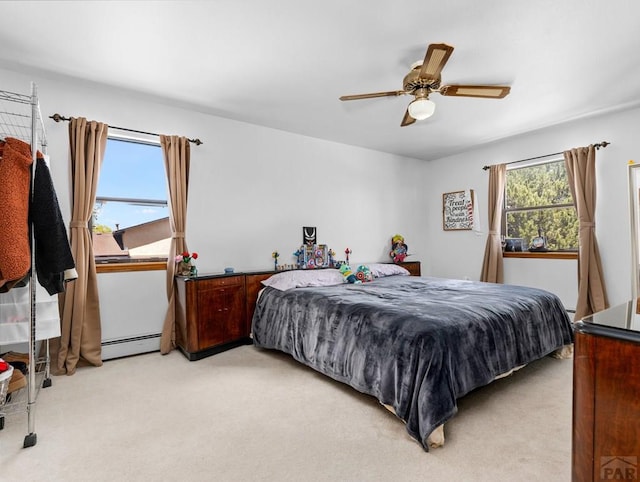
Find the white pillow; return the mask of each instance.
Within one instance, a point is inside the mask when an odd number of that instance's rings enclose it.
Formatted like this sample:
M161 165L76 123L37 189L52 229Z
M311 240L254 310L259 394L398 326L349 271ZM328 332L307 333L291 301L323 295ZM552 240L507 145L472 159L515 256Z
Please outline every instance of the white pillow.
M382 277L396 275L410 275L409 271L403 267L395 264L389 263L373 263L368 265L369 269L374 277Z
M343 284L345 279L338 269L310 269L308 270L296 270L284 271L271 276L267 279L262 281L262 285L272 287L279 290L284 291L295 288L317 286L327 286Z

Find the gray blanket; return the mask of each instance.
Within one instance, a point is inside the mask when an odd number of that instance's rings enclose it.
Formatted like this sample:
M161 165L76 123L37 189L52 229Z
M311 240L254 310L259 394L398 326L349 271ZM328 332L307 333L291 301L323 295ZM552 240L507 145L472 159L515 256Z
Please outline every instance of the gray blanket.
M272 288L265 289L257 304L253 319L253 336L255 346L283 351L316 370L392 406L397 414L406 424L407 431L428 450L426 439L434 429L448 420L457 412L456 400L476 388L490 383L496 376L540 358L573 341L571 323L559 297L543 290L511 285L403 276L391 276L368 283L297 289L282 292Z

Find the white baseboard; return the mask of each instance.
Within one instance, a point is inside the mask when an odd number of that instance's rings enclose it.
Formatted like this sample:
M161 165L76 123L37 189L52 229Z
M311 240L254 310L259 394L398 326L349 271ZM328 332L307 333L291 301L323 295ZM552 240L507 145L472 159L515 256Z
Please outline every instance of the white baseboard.
M102 342L102 360L106 360L128 356L146 353L160 350L160 333L131 338L105 341Z

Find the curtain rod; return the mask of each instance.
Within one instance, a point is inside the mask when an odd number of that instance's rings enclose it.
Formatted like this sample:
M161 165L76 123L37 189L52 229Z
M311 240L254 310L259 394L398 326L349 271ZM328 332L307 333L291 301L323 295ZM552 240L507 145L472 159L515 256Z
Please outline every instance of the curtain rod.
M160 134L155 133L126 128L118 127L109 125L108 127L112 129L143 134L157 136ZM55 114L48 117L52 119L56 122L65 121L70 121L72 118L62 116L56 112ZM199 139L186 139L190 142L195 144L199 146L204 143Z
M521 162L539 159L552 156L563 154L563 152L556 152L558 153L553 153L545 155L524 159L512 161L503 164L506 165ZM594 144L594 146L598 151L600 148L604 148L611 144L610 142L604 141L600 143ZM486 165L481 169L487 170L491 167Z

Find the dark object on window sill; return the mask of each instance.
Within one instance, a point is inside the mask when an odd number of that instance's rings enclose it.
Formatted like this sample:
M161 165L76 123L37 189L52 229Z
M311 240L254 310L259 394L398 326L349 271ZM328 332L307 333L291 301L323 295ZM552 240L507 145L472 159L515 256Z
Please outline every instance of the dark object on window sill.
M504 252L524 252L524 238L505 238L505 245Z
M538 236L534 237L529 248L529 251L534 252L544 252L548 251L547 240L546 236L543 236L540 227L538 230Z

